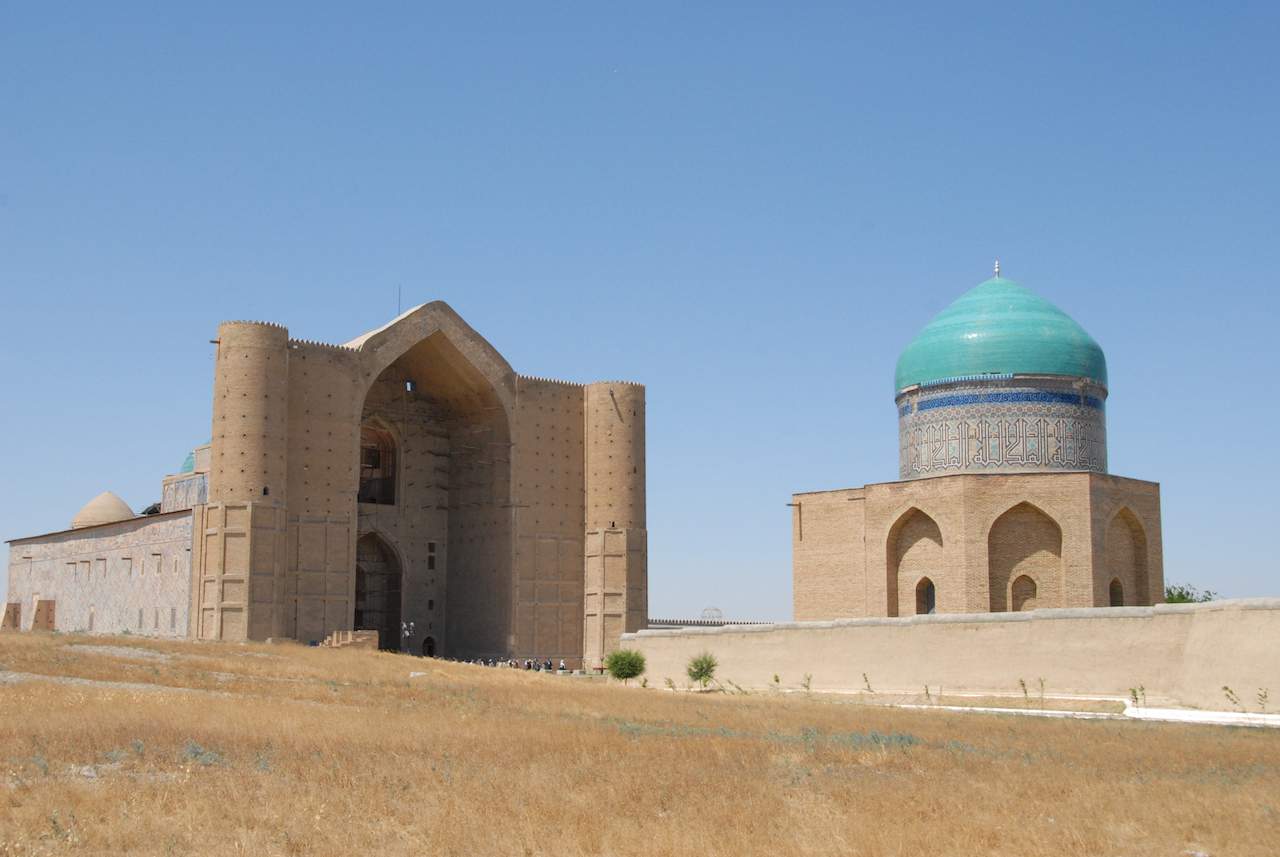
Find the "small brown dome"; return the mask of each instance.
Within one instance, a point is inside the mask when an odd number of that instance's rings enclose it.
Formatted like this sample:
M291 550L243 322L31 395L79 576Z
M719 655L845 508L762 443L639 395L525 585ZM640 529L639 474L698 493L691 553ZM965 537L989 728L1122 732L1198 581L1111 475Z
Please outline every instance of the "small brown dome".
M112 492L105 491L94 498L82 508L72 520L71 527L75 529L133 519L134 515L131 509L121 498Z

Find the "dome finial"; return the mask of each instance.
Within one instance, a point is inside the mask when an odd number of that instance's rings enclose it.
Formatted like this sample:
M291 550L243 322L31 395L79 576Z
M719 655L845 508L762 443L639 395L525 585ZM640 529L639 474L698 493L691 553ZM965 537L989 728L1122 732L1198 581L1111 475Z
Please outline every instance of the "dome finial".
M996 278L1000 278L1000 262L998 258L994 262L994 275Z

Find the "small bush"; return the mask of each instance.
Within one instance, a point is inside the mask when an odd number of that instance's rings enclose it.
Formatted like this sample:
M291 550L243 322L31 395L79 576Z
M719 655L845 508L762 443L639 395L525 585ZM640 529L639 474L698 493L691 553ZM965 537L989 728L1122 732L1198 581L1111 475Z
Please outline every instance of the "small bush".
M619 649L609 654L605 661L605 667L610 676L626 683L632 678L638 677L644 673L646 667L645 656L638 651L626 649Z
M1201 603L1214 600L1219 597L1217 593L1211 590L1200 591L1195 585L1186 584L1170 584L1165 587L1165 603Z
M687 668L687 673L690 679L696 682L705 689L710 681L714 679L715 672L718 666L718 662L714 656L707 651L692 658L689 662Z

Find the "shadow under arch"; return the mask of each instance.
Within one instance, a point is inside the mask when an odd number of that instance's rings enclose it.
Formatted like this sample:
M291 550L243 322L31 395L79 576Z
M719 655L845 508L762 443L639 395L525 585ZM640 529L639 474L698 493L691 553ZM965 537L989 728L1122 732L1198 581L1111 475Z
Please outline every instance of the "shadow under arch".
M911 605L903 605L900 600L904 594L913 592L914 581L919 578L927 578L932 586L942 571L943 553L943 538L936 520L918 507L913 506L901 513L889 530L886 540L886 608L888 617L896 617L911 609ZM915 604L915 593L907 596L913 599L911 604Z
M358 351L361 369L361 425L386 425L393 431L399 445L399 484L394 503L376 514L396 521L402 532L406 565L418 586L441 606L441 617L431 632L436 652L449 656L501 655L509 649L513 616L510 571L513 540L511 449L515 393L515 374L497 351L444 303L436 301L414 308L385 326L347 344ZM427 544L448 546L429 558Z
M1147 539L1145 529L1136 514L1126 505L1117 510L1108 523L1104 538L1104 552L1106 567L1104 579L1112 582L1108 584L1107 604L1114 606L1141 606L1153 603L1149 583ZM1114 604L1116 594L1120 595L1120 604ZM1120 584L1118 594L1115 585L1116 581Z
M379 633L378 646L381 650L398 651L400 647L400 636L404 567L398 554L387 539L374 531L361 536L357 541L355 593L352 627L356 630L373 630Z
M1017 601L1017 607L1024 607L1029 592L1037 607L1061 607L1063 533L1058 521L1040 507L1028 501L1022 501L1010 507L993 521L988 531L988 579L990 608L992 612L1009 611ZM1013 592L1014 583L1019 581L1019 592Z

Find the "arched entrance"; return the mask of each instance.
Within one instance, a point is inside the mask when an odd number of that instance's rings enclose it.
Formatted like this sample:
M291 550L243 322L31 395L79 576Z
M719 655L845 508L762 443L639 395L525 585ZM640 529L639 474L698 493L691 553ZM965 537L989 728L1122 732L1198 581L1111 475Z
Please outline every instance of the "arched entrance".
M422 645L422 654L426 657L434 657L436 652L436 645L434 637L428 636L424 638Z
M915 507L902 515L890 531L887 548L887 616L910 615L913 611L919 613L919 591L913 592L914 582L923 578L928 581L932 592L932 580L942 569L942 537L937 523L928 515Z
M936 589L933 581L926 577L920 580L916 587L915 593L917 615L928 615L936 612Z
M1109 606L1114 607L1124 606L1124 589L1122 584L1119 579L1113 579L1109 586Z
M1018 612L1036 609L1036 602L1038 589L1034 580L1026 575L1021 575L1012 582L1011 589L1011 611Z
M990 607L991 612L1026 609L1026 598L1029 594L1038 607L1060 607L1058 595L1062 569L1062 533L1056 522L1037 507L1025 502L1013 507L1000 516L992 525L988 535L988 576ZM1025 577L1027 582L1020 583L1018 593L1013 592L1014 584ZM1023 596L1020 607L1017 596Z
M511 496L511 445L508 419L511 373L502 358L467 328L429 305L375 336L365 345L379 353L362 403L358 495L361 525L375 528L397 547L407 578L403 589L414 593L415 603L443 604L441 613L396 616L396 641L386 640L386 648L398 648L399 619L415 619L421 631L430 631L435 654L464 658L509 650L513 636L511 534L517 520ZM425 651L425 641L414 638L413 651Z
M375 630L379 632L379 648L383 650L399 651L400 641L402 573L394 552L378 535L371 533L360 538L357 544L356 591L353 624L354 630Z

